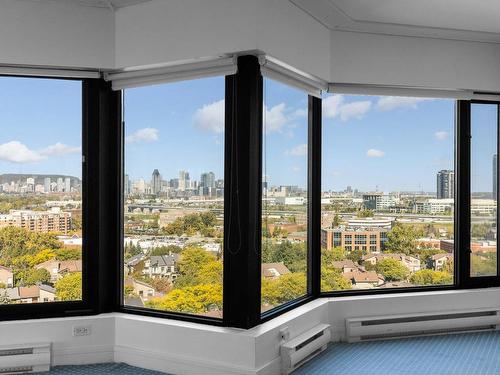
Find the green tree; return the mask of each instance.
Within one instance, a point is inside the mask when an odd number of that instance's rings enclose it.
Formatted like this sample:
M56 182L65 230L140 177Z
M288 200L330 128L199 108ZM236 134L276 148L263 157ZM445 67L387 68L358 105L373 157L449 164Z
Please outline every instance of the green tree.
M274 306L282 304L293 300L306 294L307 280L305 273L290 273L281 276L275 279L262 278L261 295L261 300L263 305Z
M322 267L321 272L321 291L328 291L345 290L352 289L352 283L348 280L342 276L342 274L340 270L329 267Z
M163 297L151 299L145 303L146 307L169 311L199 314L207 312L212 309L222 310L222 285L214 284L202 284L204 285L188 286L183 288L175 289L170 292Z
M216 260L215 257L203 249L198 247L191 247L184 249L177 265L178 266L179 274L175 282L175 288L180 288L200 284L198 276L200 269L208 263Z
M61 261L70 260L78 260L82 259L82 252L81 248L74 248L67 247L59 249L55 250L56 258Z
M74 272L66 275L60 279L55 283L56 295L57 299L61 301L70 301L81 300L82 296L82 276L81 272Z
M357 212L357 216L358 218L362 218L373 217L374 215L374 214L373 210L368 209L364 209Z
M453 276L447 272L441 271L436 271L429 269L424 269L414 273L410 278L410 283L417 285L440 285L449 284L453 282Z
M156 256L167 255L171 253L173 253L178 254L182 252L182 248L178 246L174 245L169 245L167 246L163 246L157 247L152 249L151 254L152 256Z
M414 253L417 247L416 241L418 237L418 232L410 225L406 225L398 223L387 233L387 240L385 244L385 252L392 253L403 253L408 255Z
M406 279L409 273L407 267L402 264L398 260L391 258L385 258L377 263L376 268L377 272L383 275L386 281L400 281Z

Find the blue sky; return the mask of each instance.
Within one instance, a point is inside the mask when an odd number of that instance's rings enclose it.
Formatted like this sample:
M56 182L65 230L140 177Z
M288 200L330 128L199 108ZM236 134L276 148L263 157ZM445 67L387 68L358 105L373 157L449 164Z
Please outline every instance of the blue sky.
M343 95L327 94L323 100L323 189L343 190L349 185L360 190L403 191L435 191L437 170L453 168L454 150L454 100ZM125 169L132 179L150 179L153 169L158 168L164 179L176 178L180 169L189 171L192 179L198 180L202 172L213 171L218 179L223 177L224 77L216 77L126 90L124 106L126 146ZM81 177L81 84L77 81L13 78L0 78L0 125L5 130L0 133L0 173L59 173ZM264 147L264 172L270 185L297 185L305 187L307 179L307 95L301 91L265 78L264 87L265 112ZM472 110L473 146L472 170L474 191L491 191L491 159L495 149L496 112L494 106L474 105Z
M81 85L79 81L45 79L35 79L0 77L0 126L2 130L0 134L0 173L64 174L81 177L81 144L82 140Z

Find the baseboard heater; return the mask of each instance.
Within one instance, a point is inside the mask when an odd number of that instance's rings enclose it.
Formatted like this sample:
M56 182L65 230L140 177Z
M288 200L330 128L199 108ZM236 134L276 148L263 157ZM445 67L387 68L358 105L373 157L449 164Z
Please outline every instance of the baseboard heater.
M50 343L38 343L36 344L21 344L4 346L0 346L0 374L19 374L41 372L50 370L51 356L51 347Z
M348 342L354 342L385 339L410 337L415 336L479 331L500 329L500 310L488 309L490 310L483 309L479 310L467 310L447 312L431 313L422 313L402 315L383 316L359 318L346 319L346 333Z
M282 370L282 374L289 374L296 369L326 349L331 339L331 334L330 325L326 324L321 324L282 344L281 348Z

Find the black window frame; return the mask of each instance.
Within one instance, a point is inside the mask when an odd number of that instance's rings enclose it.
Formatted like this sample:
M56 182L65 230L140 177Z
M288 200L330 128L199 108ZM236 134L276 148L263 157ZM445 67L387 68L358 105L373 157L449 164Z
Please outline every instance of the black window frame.
M97 184L95 180L95 176L91 171L95 163L99 163L98 150L95 143L91 141L93 135L99 127L95 117L99 108L93 105L98 94L93 88L98 80L94 79L23 75L0 75L0 77L31 79L46 79L76 81L81 82L81 88L82 124L81 128L82 136L82 165L82 257L82 299L78 301L59 301L0 305L0 321L40 318L71 316L90 315L98 313L98 276L96 270L100 259L97 250L99 248L98 221L90 218L97 216L98 208Z

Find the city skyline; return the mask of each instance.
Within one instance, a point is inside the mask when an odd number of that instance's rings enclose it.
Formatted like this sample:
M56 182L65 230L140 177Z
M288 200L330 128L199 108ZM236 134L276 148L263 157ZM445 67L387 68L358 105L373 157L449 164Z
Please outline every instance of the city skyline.
M454 100L406 98L328 94L323 99L323 190L343 191L348 185L361 191L435 191L435 172L444 169L453 169L454 139ZM152 168L151 155L164 161L161 166L163 174L173 176L180 170L189 170L195 177L208 170L223 177L224 155L224 77L206 79L132 89L125 92L126 128L126 170L132 180L143 178L148 181ZM0 97L0 125L10 130L0 135L0 170L5 173L45 174L56 173L81 177L81 83L73 81L16 78L2 77L0 83L5 89ZM264 112L266 145L265 153L267 182L270 186L291 185L306 186L307 155L307 94L266 79ZM491 159L495 151L496 141L486 123L496 124L496 113L488 106L480 106L472 112L472 121L482 126L475 126L475 144L481 145L481 153L473 154L473 191L482 192L491 191Z

